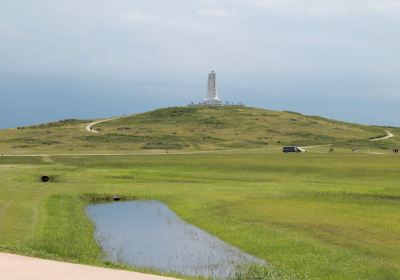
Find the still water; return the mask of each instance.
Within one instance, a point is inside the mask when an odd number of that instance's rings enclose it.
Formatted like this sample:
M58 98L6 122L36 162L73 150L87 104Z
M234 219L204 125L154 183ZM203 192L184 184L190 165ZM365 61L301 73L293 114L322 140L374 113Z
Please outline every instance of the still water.
M109 260L126 263L138 267L144 267L166 272L175 272L186 275L210 277L221 279L225 279L234 274L235 270L251 263L266 264L265 262L245 253L196 227L185 222L163 204L157 201L132 201L112 203L96 204L88 206L86 210L88 215L96 226L95 237L106 254Z

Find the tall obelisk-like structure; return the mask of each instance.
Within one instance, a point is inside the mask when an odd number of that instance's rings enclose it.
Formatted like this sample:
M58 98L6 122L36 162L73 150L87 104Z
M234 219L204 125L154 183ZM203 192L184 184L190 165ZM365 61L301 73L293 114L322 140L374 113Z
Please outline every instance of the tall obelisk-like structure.
M221 102L221 101L218 97L216 87L216 75L214 71L211 71L208 76L208 85L207 98L203 101L207 104L220 104Z

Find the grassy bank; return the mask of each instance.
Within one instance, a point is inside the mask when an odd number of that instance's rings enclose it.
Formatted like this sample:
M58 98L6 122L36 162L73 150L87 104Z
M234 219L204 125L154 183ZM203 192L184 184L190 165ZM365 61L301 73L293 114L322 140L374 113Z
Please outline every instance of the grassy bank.
M6 157L0 158L0 248L4 251L12 251L83 263L104 264L101 253L93 238L93 228L84 212L85 203L89 203L88 195L124 195L141 199L156 199L164 202L185 220L200 227L230 243L273 264L281 274L297 279L400 279L400 185L400 158L390 155L346 154L347 153L284 155L273 153L132 156L128 157ZM46 184L40 182L39 175L49 174L54 180Z

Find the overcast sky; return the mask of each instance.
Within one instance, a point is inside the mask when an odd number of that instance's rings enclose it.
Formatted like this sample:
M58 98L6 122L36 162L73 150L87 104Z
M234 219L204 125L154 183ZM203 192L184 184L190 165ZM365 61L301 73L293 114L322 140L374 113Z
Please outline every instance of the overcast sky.
M100 118L119 114L140 112L161 107L184 105L202 100L206 93L207 74L211 70L217 71L218 89L221 99L242 102L248 105L273 109L294 111L361 123L393 125L400 126L400 0L149 0L0 0L0 127L11 127L68 118Z

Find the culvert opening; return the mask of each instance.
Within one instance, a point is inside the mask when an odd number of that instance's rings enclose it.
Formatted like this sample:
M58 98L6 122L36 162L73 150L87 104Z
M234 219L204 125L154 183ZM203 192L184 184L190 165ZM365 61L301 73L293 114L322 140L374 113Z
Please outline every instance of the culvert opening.
M49 182L50 181L50 177L46 175L42 176L41 177L41 181L44 182Z
M114 196L113 199L115 201L120 201L120 197L118 196Z

